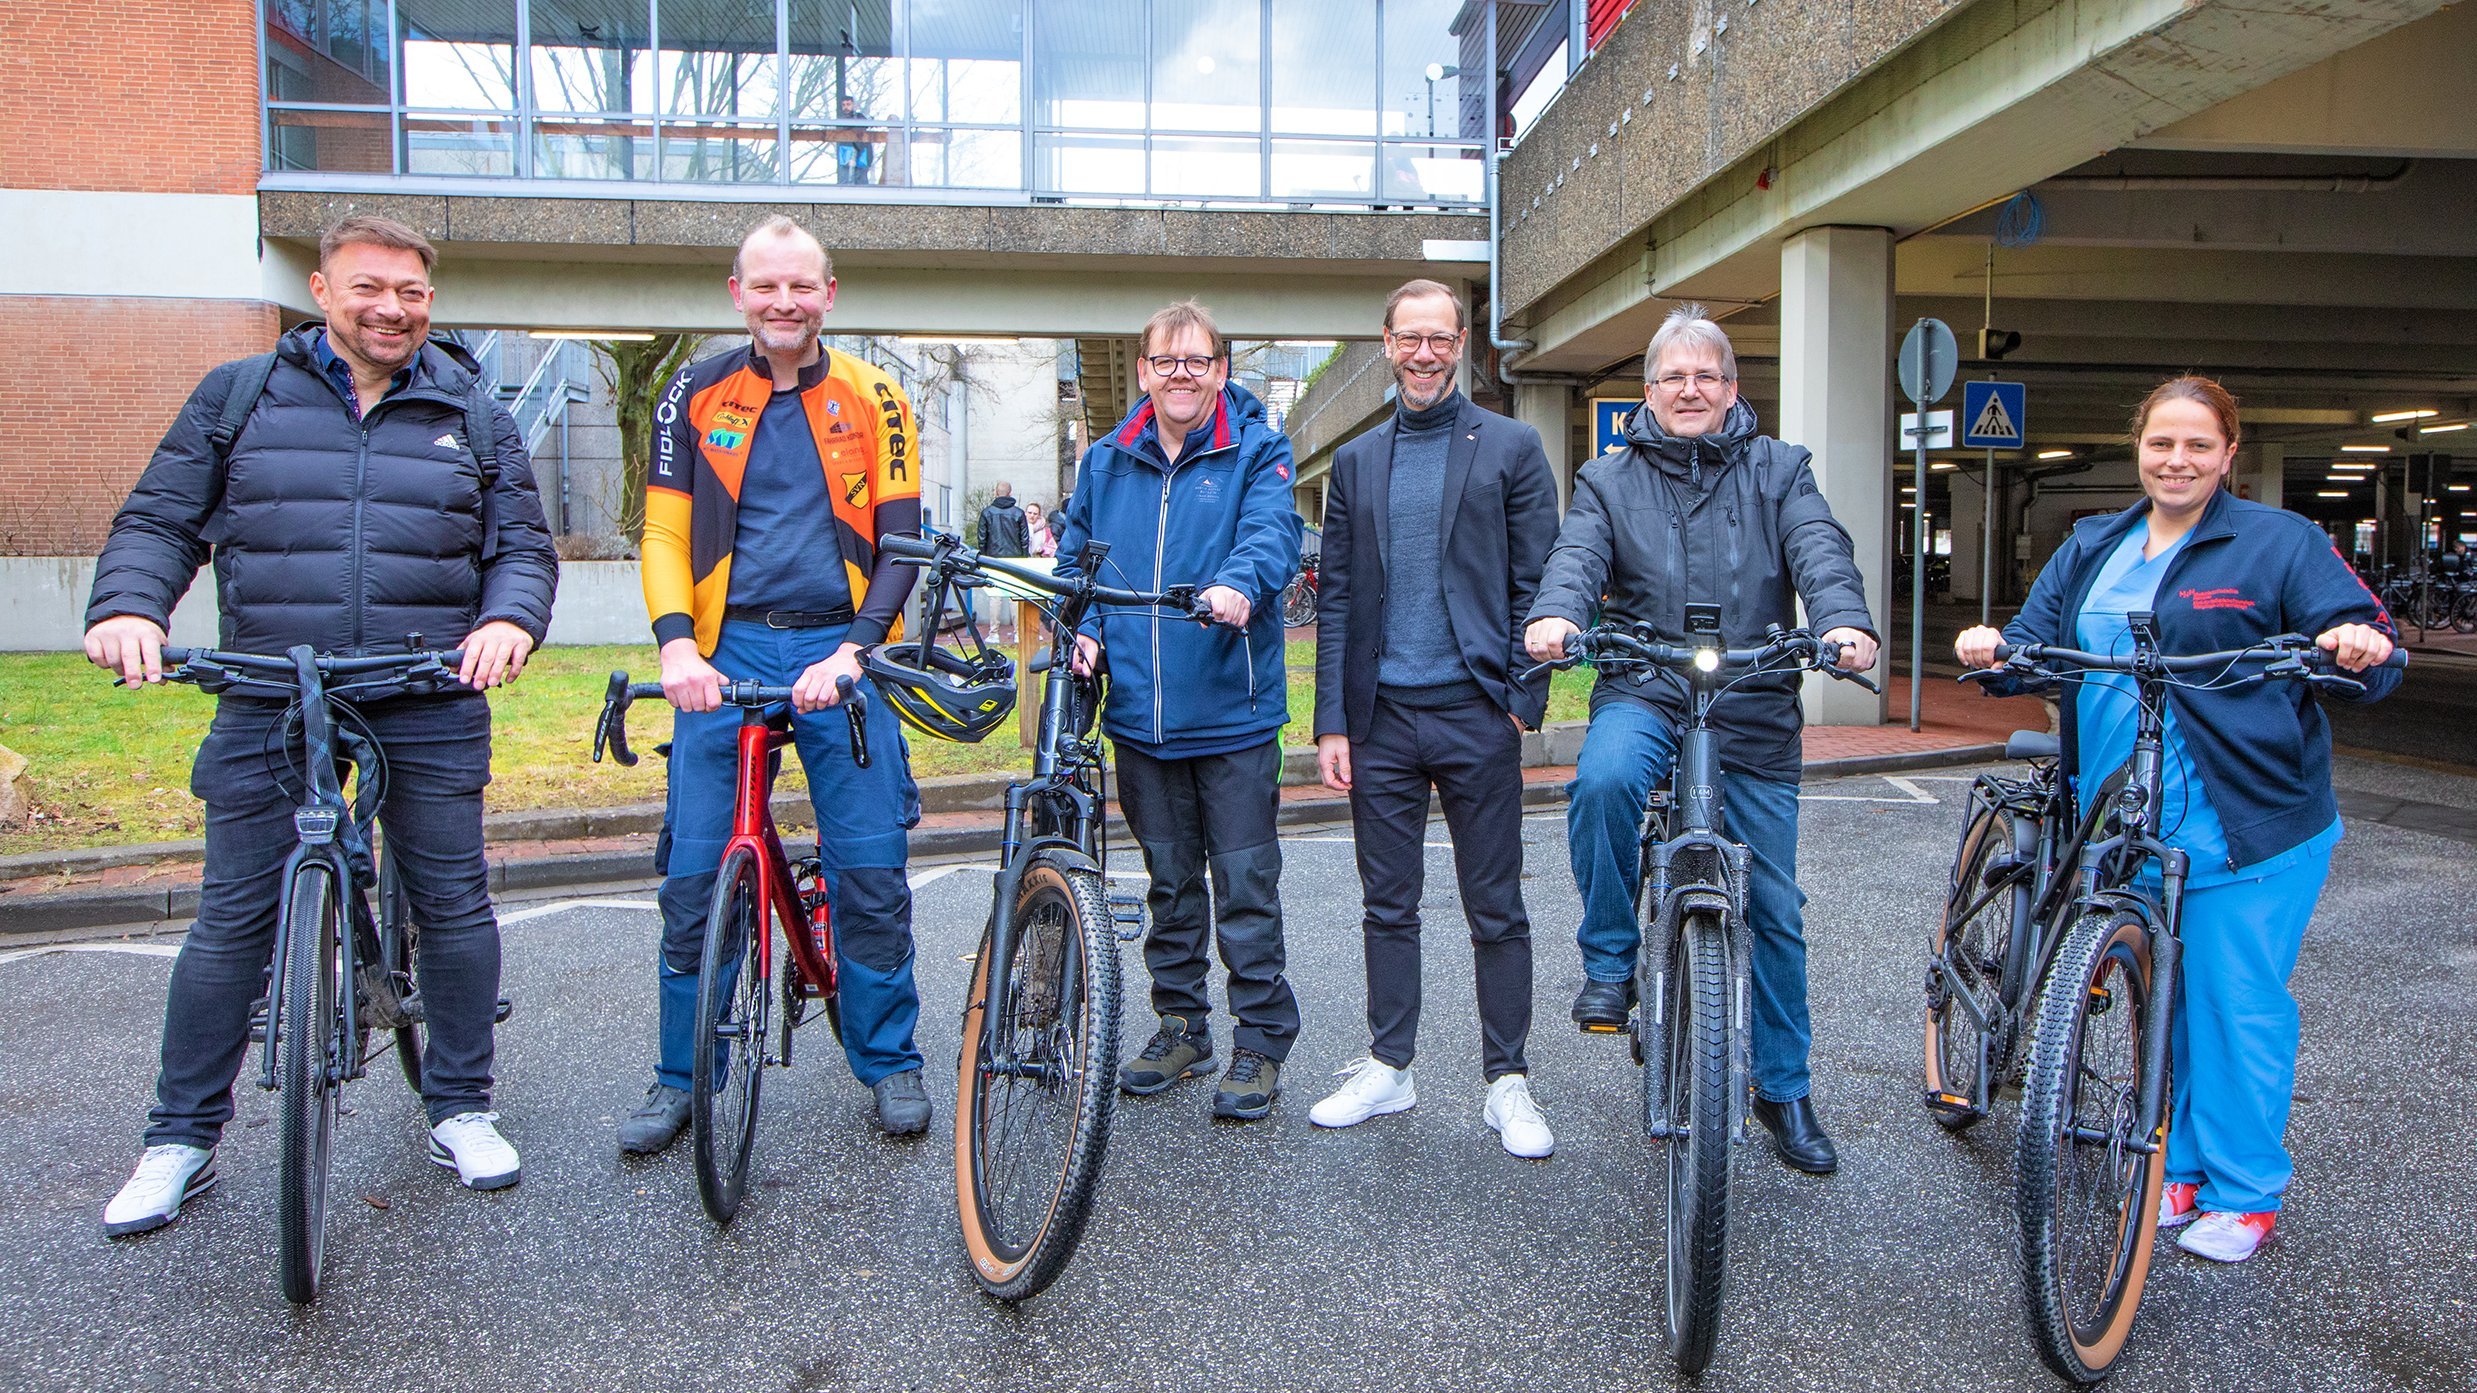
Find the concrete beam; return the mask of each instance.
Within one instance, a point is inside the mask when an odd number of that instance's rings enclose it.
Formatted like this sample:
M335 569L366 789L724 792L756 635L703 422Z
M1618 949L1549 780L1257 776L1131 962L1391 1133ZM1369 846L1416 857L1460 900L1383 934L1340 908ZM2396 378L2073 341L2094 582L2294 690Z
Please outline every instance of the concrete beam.
M2132 141L2139 148L2358 155L2372 157L2477 157L2477 6L2454 5Z

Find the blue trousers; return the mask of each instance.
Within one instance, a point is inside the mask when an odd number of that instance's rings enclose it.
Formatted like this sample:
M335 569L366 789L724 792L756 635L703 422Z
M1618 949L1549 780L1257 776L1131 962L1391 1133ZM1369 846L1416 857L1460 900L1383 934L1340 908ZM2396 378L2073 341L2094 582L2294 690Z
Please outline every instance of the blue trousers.
M1679 738L1668 717L1634 701L1610 701L1594 712L1569 792L1569 850L1584 913L1577 937L1587 977L1599 982L1623 982L1635 973L1640 928L1635 916L1643 813L1651 790L1670 776ZM1750 848L1752 869L1746 917L1751 936L1752 1004L1750 1063L1757 1090L1768 1101L1789 1102L1808 1096L1811 1039L1802 912L1806 898L1796 885L1797 785L1724 772L1722 831Z
M2199 1184L2202 1210L2250 1213L2277 1211L2294 1168L2283 1142L2293 1096L2300 1030L2298 1005L2286 986L2331 863L2327 846L2270 875L2186 891L2180 928L2183 949L2171 1030L2172 1106L2167 1151L2168 1181Z
M851 759L846 715L838 708L795 718L793 733L817 819L819 853L835 934L843 1042L853 1074L864 1086L923 1064L913 1039L919 1011L906 863L908 830L919 821L919 802L898 720L887 702L872 695L866 727L872 765L860 770ZM693 1070L696 995L706 916L732 819L739 709L728 707L709 713L674 713L660 901L664 923L659 969L659 1082L686 1090ZM784 686L841 646L845 627L777 630L755 623L725 622L710 662L727 677Z

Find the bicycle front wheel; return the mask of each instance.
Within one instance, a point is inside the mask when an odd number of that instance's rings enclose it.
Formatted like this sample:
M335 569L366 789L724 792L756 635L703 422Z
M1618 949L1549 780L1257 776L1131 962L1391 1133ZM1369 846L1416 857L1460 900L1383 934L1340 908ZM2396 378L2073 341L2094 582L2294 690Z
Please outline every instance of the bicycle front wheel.
M707 916L697 995L697 1047L692 1067L691 1112L694 1158L701 1200L710 1217L719 1224L730 1224L743 1201L757 1121L771 1000L764 950L771 923L756 855L745 847L732 852L721 865Z
M1317 588L1302 575L1292 579L1285 588L1282 597L1284 623L1286 627L1301 627L1315 622L1318 608Z
M1010 1302L1039 1293L1065 1269L1087 1224L1107 1145L1119 1052L1120 982L1116 933L1100 876L1043 859L1026 867L1010 910L1011 941L1005 962L992 962L992 935L983 938L964 1015L955 1134L957 1190L963 1239L978 1283L993 1297ZM1006 985L1006 1015L989 1030L990 986L996 980Z
M278 1227L282 1289L286 1300L302 1304L315 1298L322 1266L332 1141L338 1111L334 1059L341 1044L341 904L331 867L311 862L296 870L285 899L285 955L276 1030L280 1098Z
M1730 1096L1730 964L1723 924L1716 913L1699 909L1684 915L1664 986L1665 1058L1651 1060L1646 1067L1666 1070L1666 1315L1676 1366L1685 1375L1697 1375L1712 1358L1725 1291L1732 1146Z
M2146 1032L2154 1028L2148 927L2139 916L2124 913L2089 913L2078 920L2052 963L2042 988L2018 1136L2016 1179L2021 1261L2033 1337L2046 1364L2066 1379L2088 1383L2104 1378L2129 1337L2151 1261L2165 1165L2165 1125L2151 1136L2138 1135L2144 1105L2141 1062Z
M2001 1004L2005 953L2009 951L2022 888L2020 869L2007 866L2015 844L2015 815L1995 806L1980 806L1964 832L1933 946L1933 960L1943 966L1928 982L1925 1033L1925 1099L1934 1119L1949 1130L1963 1130L1983 1117L1995 1090L1986 1074L1995 1048L1970 1008L1992 1014Z
M379 863L379 944L382 968L401 1001L415 999L414 983L419 933L401 877L401 872L391 852L382 852ZM420 1020L411 1020L393 1032L396 1055L408 1084L417 1095L421 1092L424 1027Z

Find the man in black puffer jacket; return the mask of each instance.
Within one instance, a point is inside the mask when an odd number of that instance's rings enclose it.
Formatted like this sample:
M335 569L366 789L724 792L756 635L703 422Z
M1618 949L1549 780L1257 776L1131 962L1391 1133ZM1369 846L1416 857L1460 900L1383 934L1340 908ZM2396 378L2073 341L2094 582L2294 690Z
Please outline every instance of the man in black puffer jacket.
M246 360L212 370L184 406L115 522L98 564L85 647L91 660L133 682L159 682L168 617L202 564L213 557L225 649L274 655L304 643L326 654L363 655L423 646L464 648L463 692L362 702L358 709L387 761L380 819L422 933L418 966L429 1034L421 1071L433 1160L475 1189L515 1184L519 1161L489 1111L500 949L482 846L482 791L489 778L490 712L481 690L514 677L547 628L558 566L521 438L506 410L474 395L476 366L461 350L427 343L435 252L416 231L385 219L356 216L328 231L309 287L328 319L285 335L270 366ZM160 1227L214 1178L214 1156L272 949L296 797L278 784L285 703L225 695L195 762L191 790L206 802L206 864L196 920L172 972L155 1106L138 1172L106 1209L105 1232L114 1236ZM487 466L468 438L470 420L487 420L493 441ZM216 427L237 419L240 428L219 445Z

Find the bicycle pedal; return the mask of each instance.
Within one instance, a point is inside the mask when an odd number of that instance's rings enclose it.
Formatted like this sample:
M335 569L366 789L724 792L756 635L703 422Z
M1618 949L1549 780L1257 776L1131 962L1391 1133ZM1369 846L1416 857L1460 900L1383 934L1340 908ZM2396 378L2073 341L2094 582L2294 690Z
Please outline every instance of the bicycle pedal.
M1603 1022L1588 1022L1580 1024L1581 1033L1614 1035L1631 1033L1631 1021L1621 1024L1614 1024Z
M266 1010L262 1007L252 1013L250 1020L248 1038L253 1043L264 1043L268 1037L268 1020Z
M1970 1100L1964 1097L1946 1092L1927 1091L1922 1096L1923 1105L1931 1111L1957 1116L1968 1114L1976 1110Z
M1118 926L1118 937L1123 942L1132 942L1142 937L1146 921L1145 898L1139 894L1112 892L1107 897L1112 922Z
M493 1018L493 1024L503 1024L512 1017L513 1007L512 1001L507 997L501 995L496 1002ZM418 1002L418 995L412 1001Z

